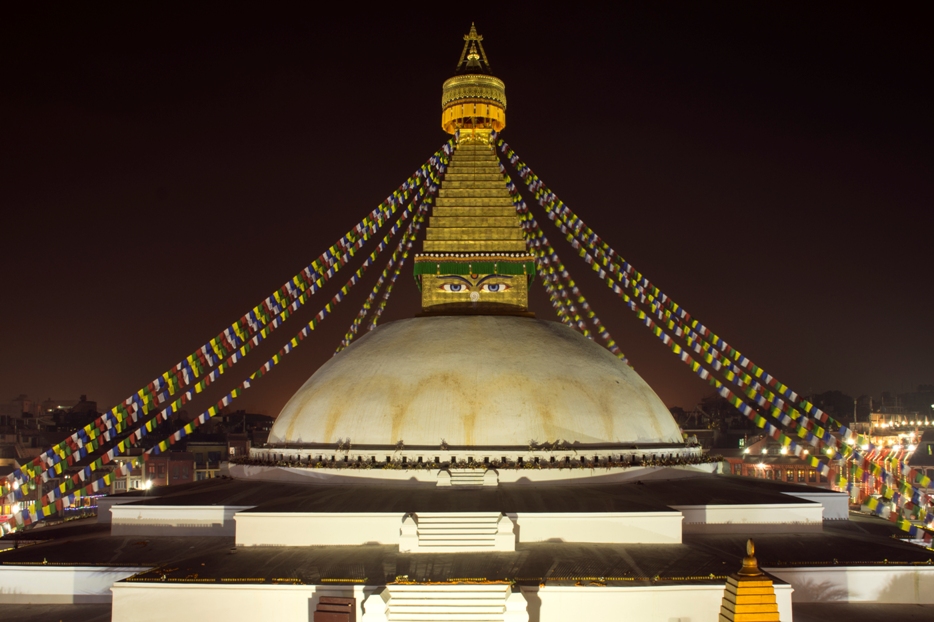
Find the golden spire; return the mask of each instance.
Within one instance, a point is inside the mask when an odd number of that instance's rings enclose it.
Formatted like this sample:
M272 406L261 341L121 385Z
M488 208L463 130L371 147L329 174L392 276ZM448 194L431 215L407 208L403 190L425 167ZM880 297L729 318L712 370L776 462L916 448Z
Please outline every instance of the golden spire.
M532 315L528 310L528 289L535 271L534 259L528 252L524 234L492 144L492 132L505 128L505 92L503 82L491 75L480 35L472 23L464 43L456 75L444 82L442 104L443 112L442 127L451 134L458 133L458 141L431 214L422 253L415 257L415 275L421 289L423 313L431 314L493 314Z
M489 141L491 130L500 131L505 127L506 96L504 83L493 75L482 43L483 37L477 33L475 26L472 22L469 33L464 36L464 45L454 76L443 83L442 104L442 128L452 135L461 129L461 140L480 141Z

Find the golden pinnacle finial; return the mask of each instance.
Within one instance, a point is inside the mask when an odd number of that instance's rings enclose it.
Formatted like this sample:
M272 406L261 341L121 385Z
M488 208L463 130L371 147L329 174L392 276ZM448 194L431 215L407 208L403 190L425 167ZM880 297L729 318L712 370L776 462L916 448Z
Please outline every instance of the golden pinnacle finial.
M475 24L472 23L468 34L463 36L464 44L456 70L456 75L445 81L442 91L442 128L450 134L454 134L461 130L461 135L472 140L488 141L488 137L492 131L500 132L505 126L506 95L504 82L493 76L482 42L484 38L478 34Z
M757 561L754 556L755 548L754 542L752 539L748 539L746 545L746 556L743 560L743 566L737 574L741 576L759 576L763 575L762 571L759 569Z
M483 41L483 37L480 35L478 35L474 22L472 22L469 33L466 35L464 35L464 41Z

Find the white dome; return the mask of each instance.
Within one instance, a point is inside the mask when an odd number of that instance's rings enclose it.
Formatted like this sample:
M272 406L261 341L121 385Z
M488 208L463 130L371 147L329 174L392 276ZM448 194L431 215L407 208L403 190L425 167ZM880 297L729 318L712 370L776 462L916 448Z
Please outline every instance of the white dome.
M405 446L438 446L443 440L451 446L511 447L562 440L587 444L683 444L679 428L659 398L638 374L602 347L563 324L527 318L503 316L446 316L409 319L390 323L372 331L322 366L285 405L269 435L270 444L334 443L347 439L354 445L394 446L401 440Z

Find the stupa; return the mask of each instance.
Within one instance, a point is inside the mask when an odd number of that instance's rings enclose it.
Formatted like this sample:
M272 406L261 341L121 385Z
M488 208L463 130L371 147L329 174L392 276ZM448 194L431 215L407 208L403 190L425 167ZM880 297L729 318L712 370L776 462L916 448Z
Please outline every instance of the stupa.
M386 622L395 620L546 622L570 619L712 622L739 613L749 578L730 578L751 535L756 538L771 619L793 620L792 592L798 604L833 598L901 603L932 602L930 552L889 537L884 523L861 527L849 519L846 495L812 487L718 474L719 462L686 441L659 397L625 361L567 326L534 317L527 297L538 267L528 245L493 147L493 134L506 128L505 83L493 76L480 36L472 25L454 75L442 87L442 128L457 138L414 270L421 292L422 312L416 317L385 324L364 335L317 370L282 409L265 446L252 449L249 459L228 463L225 478L102 498L97 525L45 530L43 543L2 554L0 598L13 602L112 602L113 622L203 619Z
M566 461L583 454L599 462L632 462L647 452L666 458L699 455L699 448L687 448L676 423L657 395L630 366L576 331L557 322L536 319L529 310L528 295L536 269L494 149L492 135L506 127L505 84L492 75L480 34L471 26L455 75L443 84L442 128L458 137L414 270L421 292L423 314L419 317L391 323L371 332L320 368L286 405L271 432L265 455L275 454L289 460L332 459L335 446L341 444L340 460L380 462L389 454L391 460L443 464L475 461L485 465L524 462L531 447L548 446L548 460Z

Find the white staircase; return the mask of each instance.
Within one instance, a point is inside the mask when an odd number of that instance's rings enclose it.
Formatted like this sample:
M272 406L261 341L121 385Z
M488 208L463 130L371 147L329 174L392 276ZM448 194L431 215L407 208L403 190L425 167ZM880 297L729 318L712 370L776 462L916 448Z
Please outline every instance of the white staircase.
M453 583L449 584L419 585L394 584L388 586L382 593L370 595L364 603L364 622L528 622L527 602L520 592L513 592L509 584L481 584L469 585Z
M486 486L498 486L498 474L492 469L483 470L479 469L454 469L450 470L443 470L438 473L437 486L471 486L475 487Z
M451 486L484 486L484 471L477 469L455 469L450 472L451 476Z
M409 514L404 518L400 533L400 552L424 553L445 552L515 551L514 525L508 517L496 512L486 513L427 513Z

